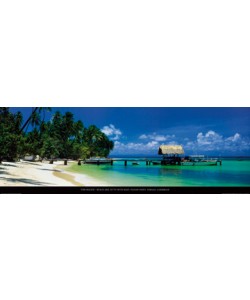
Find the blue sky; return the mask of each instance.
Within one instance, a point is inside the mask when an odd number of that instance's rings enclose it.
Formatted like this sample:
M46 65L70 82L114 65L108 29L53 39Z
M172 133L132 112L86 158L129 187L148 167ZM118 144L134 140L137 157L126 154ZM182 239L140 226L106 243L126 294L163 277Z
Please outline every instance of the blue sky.
M184 148L185 154L227 155L250 155L250 108L194 108L190 107L186 108L145 108L141 107L135 108L119 108L107 107L99 108L95 107L91 108L52 108L52 112L46 113L46 119L49 120L57 109L62 112L71 111L75 116L75 120L82 120L85 126L93 124L100 128L108 137L114 141L115 145L112 155L139 155L143 154L148 155L156 155L158 148L161 144L181 144ZM12 108L13 111L21 110L26 118L32 108Z

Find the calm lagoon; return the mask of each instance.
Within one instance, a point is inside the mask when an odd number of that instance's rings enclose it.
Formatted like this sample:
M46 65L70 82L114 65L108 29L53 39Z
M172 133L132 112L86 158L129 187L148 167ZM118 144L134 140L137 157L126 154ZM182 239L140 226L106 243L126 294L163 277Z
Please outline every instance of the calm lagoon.
M96 165L84 164L80 166L76 164L71 165L68 169L68 171L85 174L89 176L105 182L109 185L116 186L197 186L203 186L207 187L220 186L250 186L250 157L242 159L236 158L222 158L222 165L212 166L168 166L154 165L146 166L146 162L139 162L139 165L132 165L132 162L128 162L128 166L124 166L124 162L115 161L113 165Z

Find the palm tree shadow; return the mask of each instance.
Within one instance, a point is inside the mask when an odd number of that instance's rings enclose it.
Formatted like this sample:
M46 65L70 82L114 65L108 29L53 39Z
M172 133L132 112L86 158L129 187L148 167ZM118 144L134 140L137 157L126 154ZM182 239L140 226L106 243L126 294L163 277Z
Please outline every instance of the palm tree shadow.
M20 183L24 183L28 185L43 186L50 186L51 184L44 182L39 181L31 179L21 178L13 179L15 178L4 178L4 180L11 184L11 183L16 184Z
M14 168L18 167L18 166L6 163L4 163L3 166L12 167L16 167Z
M1 174L5 175L9 175L9 173L5 171L2 171L0 167L0 175L3 175ZM1 176L0 179L2 178Z
M40 168L38 169L46 171L59 172L63 172L61 170L53 169Z
M35 165L39 166L40 164L35 162L25 161L21 162L25 164Z
M1 181L2 179L9 183L10 183L10 187L12 183L13 184L24 183L28 185L37 186L48 186L53 185L49 183L36 180L24 178L9 178L4 176L4 177L1 176L0 179L0 187L1 185ZM4 170L4 168L0 167L0 175L12 175L10 173Z

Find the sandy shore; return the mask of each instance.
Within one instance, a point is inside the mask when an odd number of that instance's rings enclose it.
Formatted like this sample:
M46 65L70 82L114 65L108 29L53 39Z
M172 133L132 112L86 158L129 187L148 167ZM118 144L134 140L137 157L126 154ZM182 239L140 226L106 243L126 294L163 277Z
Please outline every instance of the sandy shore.
M63 166L63 162L54 162L54 164L50 164L47 162L39 163L41 162L33 162L21 161L15 163L7 162L3 162L0 166L0 186L105 186L106 184L91 177L83 174L74 173L66 171L67 166ZM69 162L69 166L72 163L77 163L75 162Z

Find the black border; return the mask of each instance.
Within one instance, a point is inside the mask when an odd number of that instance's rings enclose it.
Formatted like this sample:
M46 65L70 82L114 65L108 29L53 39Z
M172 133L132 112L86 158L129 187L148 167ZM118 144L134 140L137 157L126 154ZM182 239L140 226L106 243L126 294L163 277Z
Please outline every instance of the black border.
M0 194L250 194L250 187L153 187L145 186L137 187L115 186L106 186L102 187L98 186L80 187L70 187L66 186L62 187L26 187L28 186L19 187L15 186L15 187L6 186L4 187L0 187Z

